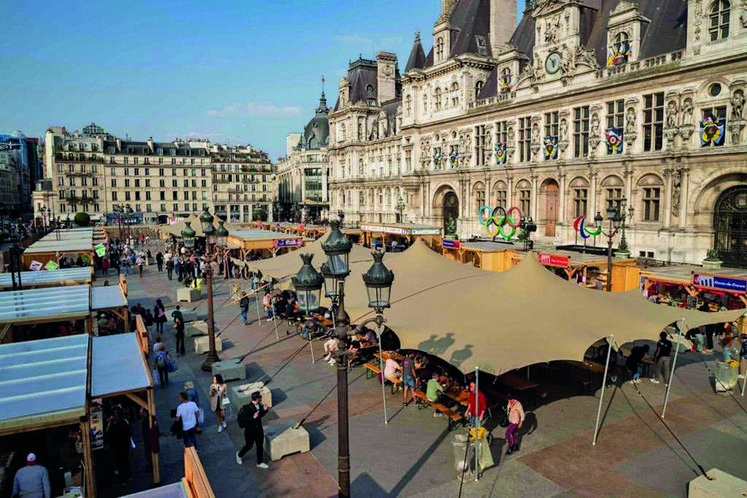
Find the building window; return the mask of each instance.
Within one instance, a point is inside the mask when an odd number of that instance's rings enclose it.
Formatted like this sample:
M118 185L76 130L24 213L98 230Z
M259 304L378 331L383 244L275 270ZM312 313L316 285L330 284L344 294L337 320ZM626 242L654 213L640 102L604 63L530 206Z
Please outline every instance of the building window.
M97 177L93 177L92 180L92 186L98 186L98 179Z
M435 111L440 111L442 102L441 103L442 98L441 93L441 88L437 87L434 92L434 107Z
M584 188L574 188L573 192L574 196L574 217L586 215L587 211L588 193L588 189Z
M702 110L702 115L703 119L711 118L714 123L723 123L726 118L726 106L717 106L719 107L707 108ZM723 146L725 143L725 138L724 134L726 130L722 128L721 132L722 136L718 139L713 139L708 142L706 146Z
M69 177L69 186L76 186L75 177Z
M481 92L484 85L484 82L482 81L477 81L475 84L475 100L477 100Z
M428 101L427 96L424 92L423 97L423 112L426 113L428 112Z
M117 192L112 192L112 201L116 201L118 200L117 197Z
M507 201L506 203L507 196L507 192L504 187L496 187L495 194L495 202L496 200L495 207L503 207L505 210L507 207Z
M486 163L486 158L489 157L490 152L486 149L487 137L486 125L479 125L476 129L476 164L479 166L484 166Z
M607 102L607 128L617 128L622 129L624 125L624 99L619 99L619 100Z
M709 34L710 32L710 40L714 41L727 38L729 34L730 12L730 2L727 0L716 0L711 4Z
M412 106L412 99L410 95L407 95L406 98L405 103L406 101L405 113L406 115L410 115Z
M131 199L131 193L132 192L129 191L125 192L125 199L126 201L130 201Z
M528 213L524 216L526 216L530 213L531 203L531 190L526 186L519 189L519 194L520 208L523 213Z
M589 150L589 142L590 110L589 106L580 107L574 108L574 130L573 134L574 138L574 157L587 157Z
M474 200L475 202L474 213L478 214L482 206L486 206L485 199L485 189L483 183L477 183L474 187Z
M519 118L519 162L526 162L531 161L531 117L525 117L523 118Z
M654 222L660 221L659 220L661 187L648 187L643 189L643 221Z
M451 88L451 106L454 107L458 107L459 103L459 86L457 82L453 82Z
M664 109L664 92L659 93L644 95L644 120L643 124L644 138L644 151L648 152L661 150L663 146L663 131Z
M441 62L443 60L444 56L444 42L443 37L439 37L436 42L436 50L437 62Z

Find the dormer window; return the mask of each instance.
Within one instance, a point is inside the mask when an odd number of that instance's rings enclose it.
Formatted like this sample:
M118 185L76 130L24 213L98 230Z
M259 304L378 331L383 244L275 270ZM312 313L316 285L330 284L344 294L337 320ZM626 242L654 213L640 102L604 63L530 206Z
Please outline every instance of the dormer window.
M477 51L478 55L485 56L487 56L487 46L486 39L482 36L476 36L475 39L476 39Z
M727 38L729 34L730 12L730 2L727 0L716 0L711 4L710 15L710 23L709 32L711 41L715 41Z
M624 31L619 33L615 36L614 42L608 54L607 67L619 66L627 63L631 53L630 38L627 32Z
M439 37L436 42L436 54L437 62L441 62L443 60L444 54L444 42L443 37Z
M158 148L157 150L157 154L160 156L164 155L163 154L163 150L162 148Z
M477 81L475 84L475 100L477 100L478 99L484 85L484 82L482 81Z

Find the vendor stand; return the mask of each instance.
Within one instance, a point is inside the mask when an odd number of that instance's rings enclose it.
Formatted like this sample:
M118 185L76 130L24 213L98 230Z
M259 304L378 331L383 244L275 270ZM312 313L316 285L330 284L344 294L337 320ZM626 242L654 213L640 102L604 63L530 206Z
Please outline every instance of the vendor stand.
M112 313L123 321L124 325L124 331L129 330L129 320L128 301L121 286L104 286L100 287L91 287L91 315L89 319L91 322L91 329L92 331L93 313L107 311Z
M89 265L93 266L94 247L93 238L94 240L93 230L89 228L81 228L66 230L54 230L27 248L22 255L22 263L24 268L31 268L33 262L40 263L45 266L51 261L58 266L62 257L83 258Z
M427 225L396 223L391 224L373 223L365 223L360 225L360 232L362 236L362 244L367 247L373 247L375 242L383 244L385 250L391 247L391 241L396 241L400 243L406 241L408 247L412 245L415 240L420 239L424 240L429 247L440 247L442 241L441 228L433 226Z
M238 251L242 260L246 260L247 254L251 251L257 252L261 255L261 259L271 257L285 253L303 246L303 239L297 235L283 233L275 231L244 229L240 229L230 232L228 239L229 250Z
M24 289L31 289L91 284L93 267L84 267L82 268L70 268L53 270L25 271L21 272L21 283ZM3 291L12 289L12 275L9 273L0 273L0 291Z
M510 256L513 245L490 241L461 241L449 239L442 240L442 254L449 259L462 263L470 263L475 267L490 271L501 272L507 270L512 264Z
M747 270L734 268L723 268L715 270L705 270L701 267L689 265L651 268L645 268L641 270L641 276L643 291L649 298L665 305L691 308L700 307L704 301L708 301L709 311L718 311L723 307L727 309L739 309L747 307Z

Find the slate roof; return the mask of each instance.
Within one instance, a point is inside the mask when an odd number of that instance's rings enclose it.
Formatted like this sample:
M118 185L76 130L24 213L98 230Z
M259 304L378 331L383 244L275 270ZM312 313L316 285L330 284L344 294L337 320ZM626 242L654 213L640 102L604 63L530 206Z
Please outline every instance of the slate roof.
M405 73L406 73L413 69L424 69L426 62L426 57L421 42L419 34L417 34L412 47L405 69Z

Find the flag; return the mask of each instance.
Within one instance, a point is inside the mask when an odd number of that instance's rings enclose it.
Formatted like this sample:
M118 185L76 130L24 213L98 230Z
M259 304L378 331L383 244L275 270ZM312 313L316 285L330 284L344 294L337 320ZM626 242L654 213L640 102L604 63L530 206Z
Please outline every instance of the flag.
M725 118L721 117L715 118L711 116L707 116L701 120L700 127L701 146L705 147L710 145L719 146L723 145L725 136Z
M618 153L623 153L623 130L619 128L610 128L606 130L606 141L608 152L611 154L615 152Z
M558 155L558 138L555 136L547 136L544 141L544 154L545 160L552 160L557 159Z

